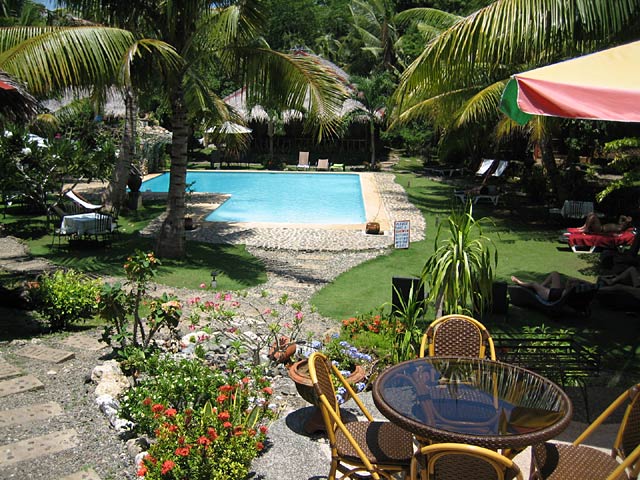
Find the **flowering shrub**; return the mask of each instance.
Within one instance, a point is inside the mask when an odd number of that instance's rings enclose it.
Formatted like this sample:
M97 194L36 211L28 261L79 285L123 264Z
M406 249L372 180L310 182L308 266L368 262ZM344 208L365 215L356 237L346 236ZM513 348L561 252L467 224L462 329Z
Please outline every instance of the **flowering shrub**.
M119 415L134 422L136 433L156 436L154 442L138 471L138 475L147 479L212 479L245 478L251 461L264 446L268 422L276 416L275 407L271 402L273 391L261 367L246 367L236 362L229 362L224 369L213 368L197 359L179 361L156 355L149 359L145 378L124 396Z
M294 310L293 318L289 321L279 322L280 312L270 308L262 310L247 302L243 304L253 309L256 319L248 321L245 311L240 309L240 302L234 298L232 293L223 293L217 292L212 300L203 300L198 296L189 301L192 308L190 329L204 328L208 330L220 331L229 338L238 342L242 347L250 350L255 366L261 363L260 352L271 346L276 346L270 354L270 360L278 361L279 353L284 352L290 345L298 343L304 317L300 303L291 303L290 307ZM249 331L242 331L237 325L249 323L256 326ZM288 299L283 295L279 300L280 305L285 305Z
M361 333L366 332L395 335L401 333L404 329L403 324L397 320L396 316L390 316L379 313L376 314L368 313L346 319L342 321L342 329L348 336L353 337Z

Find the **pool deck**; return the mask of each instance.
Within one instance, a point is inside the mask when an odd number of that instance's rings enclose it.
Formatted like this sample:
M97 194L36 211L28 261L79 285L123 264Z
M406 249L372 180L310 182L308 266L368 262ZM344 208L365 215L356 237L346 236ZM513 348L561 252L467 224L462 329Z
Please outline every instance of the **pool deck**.
M380 250L392 246L394 242L392 227L395 220L410 220L410 241L418 241L424 239L425 225L424 218L418 209L410 203L403 188L395 183L393 173L360 173L367 221L380 223L382 233L377 235L365 234L365 224L341 225L210 222L203 220L214 208L226 199L226 195L212 194L193 194L191 208L197 228L186 232L187 239L212 243L242 244L265 249L311 251ZM154 237L164 217L162 214L140 233ZM162 194L143 192L143 198L155 197Z

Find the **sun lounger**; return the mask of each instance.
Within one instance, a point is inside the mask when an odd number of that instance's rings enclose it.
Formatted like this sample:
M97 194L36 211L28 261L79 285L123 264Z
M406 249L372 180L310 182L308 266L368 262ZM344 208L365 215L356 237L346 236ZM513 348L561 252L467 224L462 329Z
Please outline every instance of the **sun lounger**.
M69 190L64 194L75 203L79 205L88 211L93 211L98 210L103 207L101 205L93 204L89 202L85 199L81 197L72 190Z
M299 159L297 167L297 169L309 169L309 152L301 152L303 151L299 152Z
M475 174L477 176L483 176L492 169L494 165L497 160L493 159L483 159L478 169Z
M600 249L614 249L632 245L635 239L635 228L630 228L622 232L616 233L584 233L575 228L569 228L566 235L569 246L574 253L593 253Z
M471 191L458 190L454 191L454 196L463 203L466 203L469 198L473 204L477 204L480 200L489 200L496 207L498 203L501 195L496 186L491 185L483 187L477 194Z
M317 170L329 170L329 160L327 159L318 159L317 167Z

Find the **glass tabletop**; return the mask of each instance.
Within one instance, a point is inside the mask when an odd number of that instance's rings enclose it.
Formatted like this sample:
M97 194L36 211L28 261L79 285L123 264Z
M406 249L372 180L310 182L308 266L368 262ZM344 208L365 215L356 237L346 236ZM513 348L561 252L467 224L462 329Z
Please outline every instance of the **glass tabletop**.
M391 367L380 374L374 385L373 394L374 400L381 412L391 420L418 435L433 438L439 441L453 441L478 444L495 448L503 448L529 445L552 438L566 427L572 415L572 403L562 389L548 379L528 370L509 364L473 358L445 357L427 357L408 361Z

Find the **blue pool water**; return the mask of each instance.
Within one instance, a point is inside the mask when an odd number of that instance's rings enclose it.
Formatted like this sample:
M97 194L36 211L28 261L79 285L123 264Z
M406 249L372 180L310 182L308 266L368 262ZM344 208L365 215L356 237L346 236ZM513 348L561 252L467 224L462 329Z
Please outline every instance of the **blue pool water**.
M240 172L188 172L187 183L195 182L192 187L194 192L206 192L231 194L231 198L208 216L206 221L239 222L258 222L324 224L351 224L366 223L366 218L359 176L354 174L310 173ZM142 183L141 191L168 192L169 174L166 173Z

